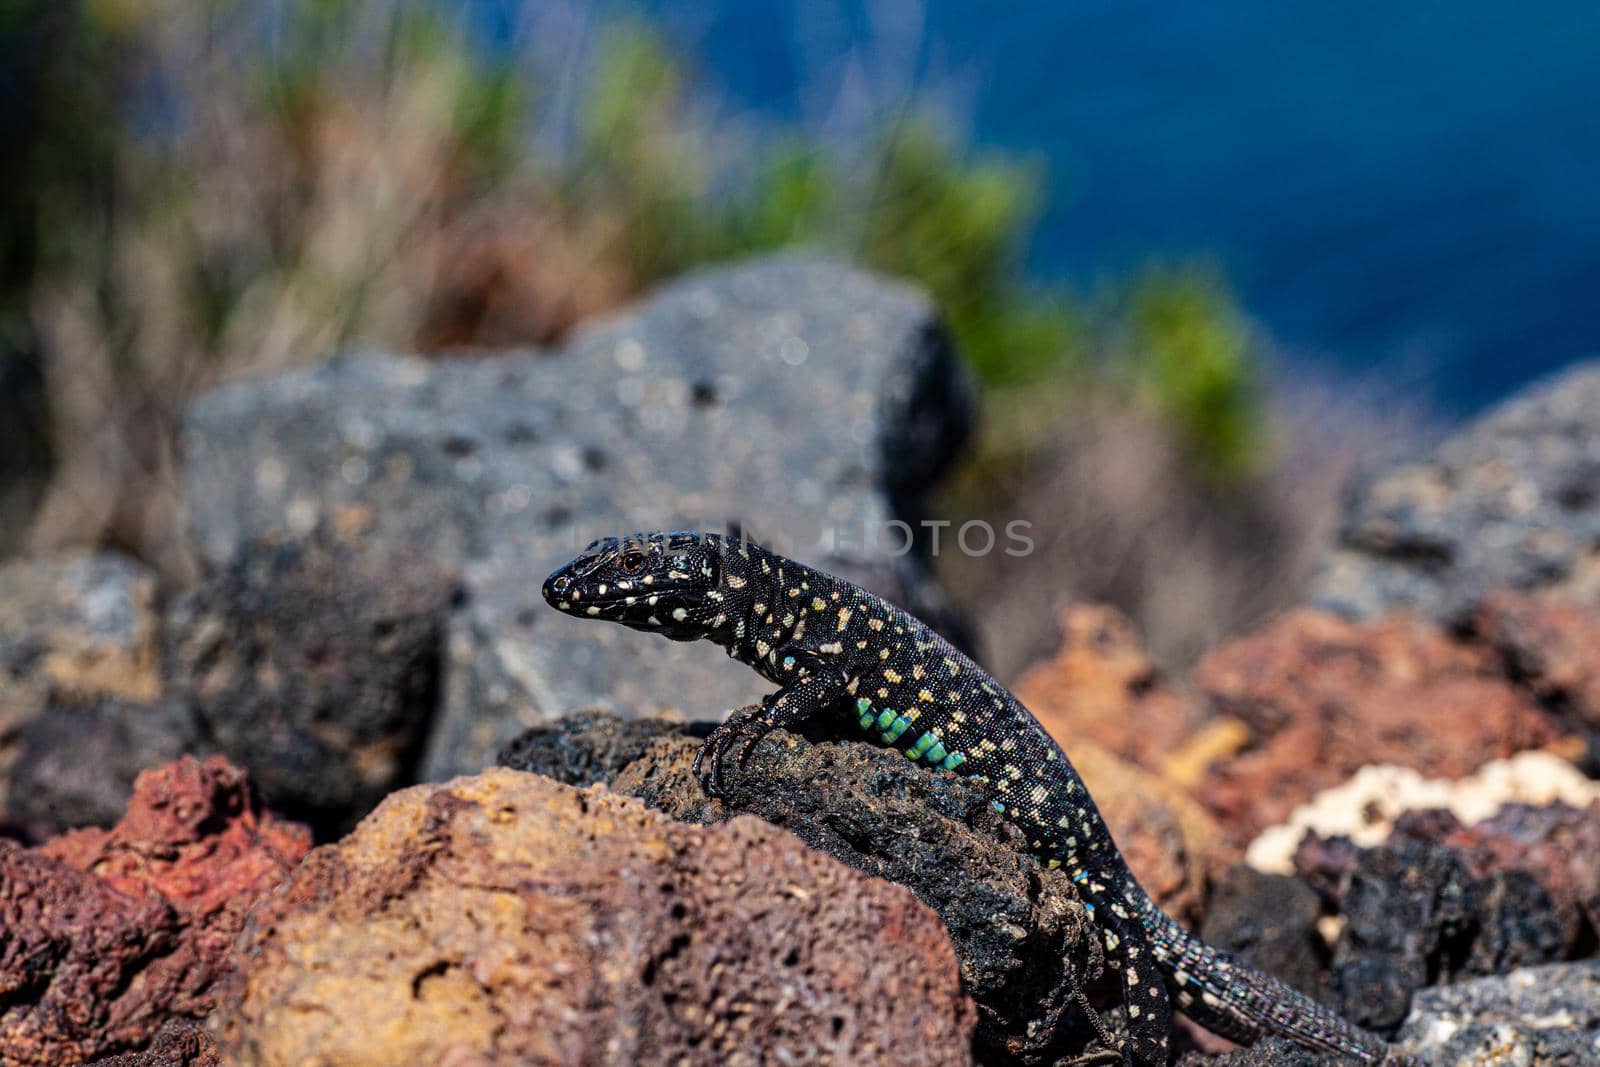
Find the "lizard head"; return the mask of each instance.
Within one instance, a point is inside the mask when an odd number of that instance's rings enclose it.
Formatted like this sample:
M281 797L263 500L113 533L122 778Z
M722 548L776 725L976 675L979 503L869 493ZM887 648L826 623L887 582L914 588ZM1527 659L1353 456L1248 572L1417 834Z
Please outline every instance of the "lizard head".
M709 635L731 617L722 587L725 560L722 538L709 534L681 532L640 534L625 538L605 538L591 543L579 556L551 574L542 587L547 603L568 615L606 620L685 641Z

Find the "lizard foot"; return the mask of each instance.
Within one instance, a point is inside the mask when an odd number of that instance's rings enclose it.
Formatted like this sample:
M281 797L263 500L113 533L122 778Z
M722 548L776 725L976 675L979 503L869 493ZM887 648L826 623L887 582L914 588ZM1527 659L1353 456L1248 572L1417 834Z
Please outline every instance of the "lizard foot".
M708 797L723 799L727 796L724 781L724 768L728 755L732 752L737 767L742 770L755 746L774 727L766 718L763 707L759 704L737 709L704 740L692 763L692 772Z

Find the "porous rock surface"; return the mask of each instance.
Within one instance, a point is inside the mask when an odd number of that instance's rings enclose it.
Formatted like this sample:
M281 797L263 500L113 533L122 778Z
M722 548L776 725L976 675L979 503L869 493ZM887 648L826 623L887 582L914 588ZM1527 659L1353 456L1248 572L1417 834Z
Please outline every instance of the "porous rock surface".
M174 909L157 895L126 896L95 877L0 839L0 928L7 932L0 958L0 988L7 996L0 1014L0 1063L7 1067L44 1067L81 1061L146 1041L172 1011L196 1011L202 1006L195 983L189 979L194 963L191 953L184 952Z
M53 1067L144 1046L170 1018L201 1018L212 1008L215 984L231 965L231 944L250 905L277 884L310 846L308 832L264 813L241 772L217 757L202 764L189 758L139 777L128 813L114 829L75 831L34 850L0 840L0 1066Z
M358 528L372 544L412 547L461 572L465 593L448 626L448 692L424 768L430 778L477 770L520 730L597 701L639 714L694 692L693 716L712 717L761 693L759 678L710 647L687 650L620 627L580 627L547 613L539 594L544 577L594 537L662 527L721 530L739 522L780 551L852 577L934 621L944 612L920 551L899 554L900 538L867 536L895 519L916 521L919 498L959 449L970 419L970 391L929 302L914 290L833 261L789 254L695 274L666 286L636 310L584 329L559 350L435 362L378 354L359 355L272 379L234 383L199 399L187 412L182 439L192 535L204 560L222 566L246 543L275 531L302 533L323 524Z
M688 728L684 723L658 718L627 720L604 708L578 709L545 726L531 728L509 742L497 755L497 765L543 775L572 786L586 786L604 782L610 784L625 767L642 757L655 739L683 734Z
M323 528L301 537L243 543L230 562L175 602L164 617L164 667L170 690L193 708L211 744L246 767L274 809L307 822L329 837L348 828L394 786L412 781L438 696L446 620L455 589L455 577L430 557L402 545L368 545L357 531Z
M1093 1032L1071 1008L1072 984L1086 985L1103 970L1100 946L1063 872L1041 868L1011 824L992 809L989 794L979 783L918 768L898 753L855 742L813 742L780 730L757 747L744 771L729 770L726 801L707 798L690 769L699 741L662 724L662 735L645 743L638 757L612 771L611 786L690 823L713 823L747 812L793 832L808 844L866 873L904 885L938 913L960 954L964 984L979 1006L979 1054L1028 1062L1050 1062L1065 1049L1080 1048ZM553 753L568 753L565 762L587 770L591 763L570 754L585 745L607 754L628 743L617 735L636 732L642 725L588 712L522 738L501 756L515 766L551 768Z
M496 768L477 776L394 793L345 840L313 851L286 887L257 908L240 939L240 969L229 981L211 1025L224 1061L236 1065L449 1063L510 1064L970 1063L974 1013L960 986L956 956L936 917L904 889L868 879L756 819L738 819L719 827L689 827L599 787L581 791L536 775Z
M1466 622L1485 593L1498 586L1560 593L1594 604L1600 601L1600 361L1570 368L1512 397L1427 454L1395 462L1354 485L1344 506L1336 547L1325 560L1313 590L1315 605L1359 617L1372 617L1403 607L1451 626Z
M88 1067L221 1067L214 1044L201 1023L187 1019L173 1019L164 1024L157 1032L146 1048L94 1060Z
M1400 1036L1406 1048L1431 1063L1476 1067L1576 1067L1600 1062L1600 960L1525 968L1509 974L1423 990L1417 996Z
M1236 1049L1216 1055L1209 1055L1199 1052L1190 1052L1178 1060L1178 1067L1348 1067L1349 1058L1333 1054L1320 1053L1302 1048L1286 1040L1269 1038L1247 1048Z

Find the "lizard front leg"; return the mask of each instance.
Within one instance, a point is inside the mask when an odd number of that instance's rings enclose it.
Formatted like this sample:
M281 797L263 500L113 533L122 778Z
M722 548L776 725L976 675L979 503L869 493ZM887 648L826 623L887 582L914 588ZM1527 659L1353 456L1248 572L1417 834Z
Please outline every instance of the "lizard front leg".
M723 766L730 751L741 769L759 740L774 729L792 727L835 704L845 695L849 678L842 669L822 661L809 651L783 649L776 653L780 662L792 658L795 680L756 704L736 711L707 737L695 757L693 772L707 796L724 797Z

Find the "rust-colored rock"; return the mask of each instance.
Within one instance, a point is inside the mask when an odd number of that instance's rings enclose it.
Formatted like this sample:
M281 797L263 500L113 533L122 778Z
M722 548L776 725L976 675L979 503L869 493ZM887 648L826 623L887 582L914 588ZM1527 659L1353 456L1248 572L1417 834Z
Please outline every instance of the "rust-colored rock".
M1504 657L1508 671L1548 704L1561 710L1570 728L1586 731L1600 731L1600 615L1592 606L1505 589L1486 596L1475 619L1475 630Z
M242 773L217 757L203 764L188 758L140 776L131 808L115 829L73 832L32 851L0 840L0 1067L32 1067L83 1062L98 1056L142 1048L168 1019L202 1017L211 1009L213 986L230 965L230 947L246 911L260 895L277 884L310 844L305 828L282 823L260 810Z
M245 772L216 755L202 762L189 756L137 777L130 806L120 822L110 830L94 828L69 832L42 845L41 853L98 876L129 895L157 894L174 906L203 957L220 963L226 956L248 909L258 897L279 883L311 848L308 828L278 818L263 808Z
M1461 777L1492 759L1553 742L1559 734L1546 711L1497 672L1497 659L1485 648L1458 643L1430 623L1402 614L1361 625L1318 611L1300 610L1285 615L1253 635L1224 646L1202 659L1193 678L1221 712L1245 723L1254 735L1251 748L1213 765L1211 776L1196 788L1196 795L1221 821L1235 841L1247 841L1263 828L1284 821L1295 807L1370 763L1395 763L1434 777Z
M710 829L680 824L601 787L579 790L533 775L495 768L478 776L394 793L345 840L312 852L284 889L256 910L240 940L240 970L230 977L211 1026L225 1061L233 1064L576 1063L969 1063L974 1010L960 989L955 953L937 919L906 890L862 876L761 821L744 817Z
M1132 623L1112 606L1079 604L1069 607L1061 616L1062 643L1053 657L1026 672L1013 690L1017 696L1072 756L1080 738L1087 737L1119 756L1155 771L1163 767L1164 761L1180 749L1199 724L1204 708L1164 682L1142 645Z
M148 1039L171 1011L195 1011L204 983L196 981L197 959L182 943L179 920L172 907L156 895L129 897L99 879L10 842L0 841L0 1004L0 1065L7 1067L43 1067L82 1062L102 1053L136 1045Z
M1025 673L1015 693L1063 747L1087 783L1126 858L1148 892L1171 913L1187 921L1198 922L1209 872L1221 869L1230 858L1214 820L1184 791L1194 771L1187 756L1197 745L1210 749L1216 733L1203 724L1204 705L1162 679L1128 619L1111 606L1074 604L1061 615L1062 644L1054 657ZM1235 746L1226 743L1219 751L1230 754Z

